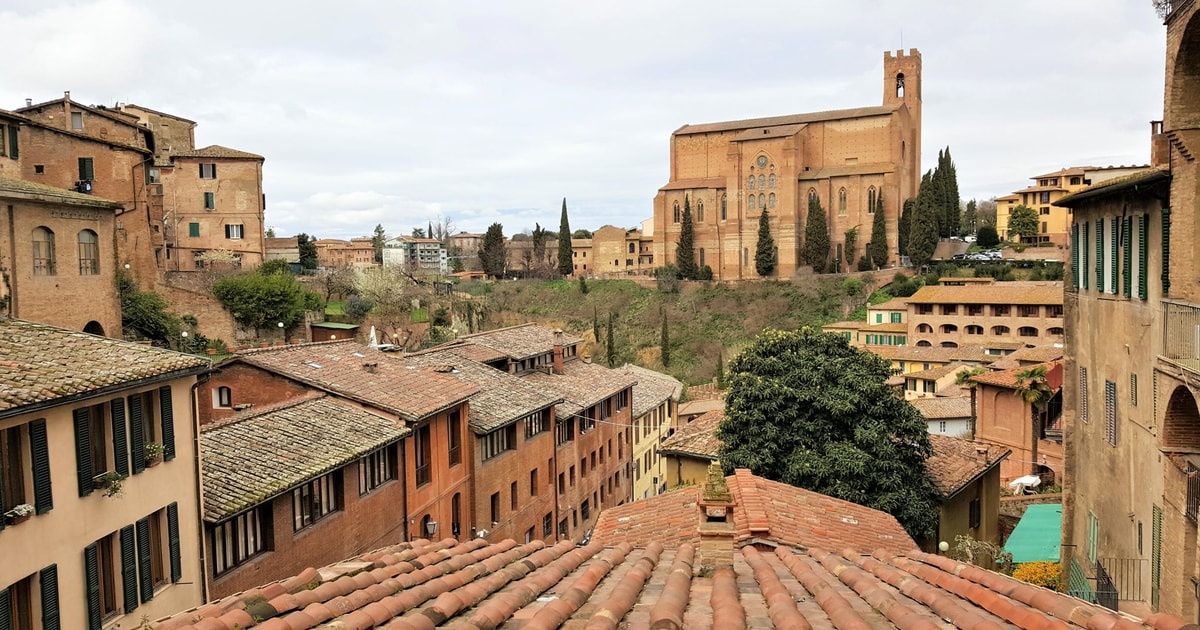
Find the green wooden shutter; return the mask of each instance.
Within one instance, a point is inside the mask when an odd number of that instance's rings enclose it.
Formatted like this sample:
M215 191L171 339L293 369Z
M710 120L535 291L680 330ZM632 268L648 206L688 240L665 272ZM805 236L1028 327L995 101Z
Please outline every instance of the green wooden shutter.
M1170 241L1171 219L1171 212L1170 208L1164 207L1161 213L1161 254L1162 258L1161 263L1161 277L1163 297L1166 297L1169 293L1171 283L1170 278Z
M43 418L31 422L29 426L31 453L31 465L36 514L45 514L53 509L53 501L50 464L48 452L48 444L45 421Z
M1088 260L1090 243L1089 242L1090 222L1084 222L1082 225L1082 244L1080 251L1081 262L1079 275L1082 282L1082 288L1089 289L1089 283L1090 271L1088 268Z
M1128 298L1132 296L1132 235L1133 219L1130 215L1123 218L1122 228L1122 241L1121 246L1123 250L1123 295Z
M1120 289L1119 276L1118 277L1119 264L1118 249L1120 245L1120 218L1115 217L1110 221L1112 236L1109 255L1109 282L1108 289L1110 293L1115 295L1119 293Z
M125 404L123 398L117 398L110 402L110 410L112 429L112 437L115 471L126 476L130 473Z
M143 518L136 522L137 549L141 591L141 602L147 602L153 599L154 589L151 561L149 518Z
M204 164L202 164L204 163L198 164L198 174L199 178L203 179L204 177Z
M189 237L200 237L200 224L197 222L190 222L189 225Z
M85 573L86 595L89 630L102 630L102 617L100 595L100 584L98 550L97 544L93 543L85 548L84 553Z
M1103 217L1096 220L1096 253L1095 269L1096 279L1096 286L1097 292L1103 293L1106 289L1104 278L1104 244L1105 240L1104 221Z
M9 158L16 160L19 156L19 147L18 130L20 128L16 125L10 125L8 129L9 143Z
M87 408L80 408L73 411L77 464L78 490L81 497L90 495L93 490L93 477L91 457L89 426L89 413Z
M145 470L145 438L143 428L144 411L142 404L143 399L139 394L129 397L129 407L131 442L132 468L134 475Z
M1073 223L1071 230L1070 242L1071 252L1071 281L1072 287L1078 289L1080 285L1079 280L1079 223Z
M8 589L2 589L0 592L0 630L13 630L12 617L11 597Z
M173 413L173 406L172 387L163 385L159 390L160 414L163 454L163 461L172 461L175 457L175 437Z
M137 553L135 545L135 533L134 526L130 525L120 529L120 545L122 569L123 602L125 613L132 613L139 605L137 571Z
M4 498L4 496L2 484L0 484L0 510L3 510L6 505ZM8 520L0 513L0 530L4 529L6 525L5 521ZM0 464L3 460L3 453L0 453Z
M39 577L42 613L42 624L43 630L61 630L60 618L59 593L57 574L57 564L41 569Z
M178 513L178 507L177 503L173 502L167 506L168 543L170 560L171 579L172 583L180 582L182 575L180 537Z
M1161 581L1162 531L1163 512L1161 507L1154 505L1152 512L1151 590L1151 603L1154 611L1158 611L1160 603Z
M1138 281L1138 297L1143 300L1148 299L1148 249L1147 245L1148 241L1149 223L1150 218L1148 214L1139 216L1138 249L1139 258Z

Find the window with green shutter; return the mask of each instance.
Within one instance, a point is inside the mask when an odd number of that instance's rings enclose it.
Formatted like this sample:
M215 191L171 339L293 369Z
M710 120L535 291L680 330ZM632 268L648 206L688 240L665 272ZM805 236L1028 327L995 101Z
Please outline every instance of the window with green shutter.
M118 398L111 401L110 405L111 429L115 471L123 475L128 475L130 471L126 425L125 403L123 399Z
M132 473L137 474L143 472L146 464L145 451L144 416L143 399L141 394L130 396L128 400L129 408L129 425L131 437Z
M154 595L154 583L151 562L151 547L149 518L144 518L136 521L136 536L140 590L141 599L143 603L152 600Z
M39 577L42 611L42 630L60 630L61 626L60 619L59 592L57 574L57 565L50 565L40 571Z
M1099 521L1097 516L1093 513L1089 512L1087 547L1087 557L1094 565L1098 556L1098 539Z
M102 630L103 616L101 608L100 579L98 544L94 543L84 549L85 587L88 621L88 630Z
M1079 274L1079 223L1072 223L1070 239L1071 255L1071 272L1072 288L1078 289L1080 287Z
M1170 242L1171 220L1171 208L1163 207L1161 213L1161 273L1162 293L1165 298L1169 293L1171 283L1170 278Z
M173 400L171 386L161 386L159 390L160 414L161 429L163 452L163 461L172 461L175 457L175 437L173 417Z
M1123 262L1123 295L1128 298L1132 296L1132 237L1133 217L1127 216L1123 218L1122 240Z
M178 505L174 502L167 506L168 548L169 546L170 570L170 578L172 583L178 583L182 577L182 573Z
M31 422L29 426L29 431L31 450L31 464L36 514L45 514L53 509L53 502L52 485L45 419L39 419Z
M76 446L77 468L77 476L79 496L89 496L93 490L93 473L91 457L91 443L89 427L89 415L87 407L73 410L74 429Z
M204 192L204 209L215 209L215 193L211 192Z
M1108 292L1114 295L1118 294L1119 290L1118 266L1119 262L1118 249L1120 241L1119 236L1120 218L1114 217L1110 222L1111 239L1108 246L1109 251L1108 284Z
M200 224L197 222L190 222L189 225L189 237L200 237Z
M1090 270L1088 268L1088 259L1090 248L1089 242L1090 222L1084 222L1082 225L1082 242L1080 250L1080 257L1081 259L1079 275L1082 281L1082 289L1088 289L1089 285Z
M1140 215L1139 220L1138 243L1138 298L1144 300L1148 299L1148 249L1147 245L1148 241L1149 223L1150 219L1149 215Z
M135 539L135 529L132 524L121 529L119 535L120 545L123 603L124 610L126 614L133 612L140 605L137 572L137 553Z
M78 162L79 180L90 181L94 179L94 165L93 158L89 157L79 157Z
M1104 266L1104 243L1106 237L1104 227L1104 218L1099 218L1096 222L1096 250L1095 254L1096 258L1095 266L1096 286L1097 292L1101 293L1105 292Z

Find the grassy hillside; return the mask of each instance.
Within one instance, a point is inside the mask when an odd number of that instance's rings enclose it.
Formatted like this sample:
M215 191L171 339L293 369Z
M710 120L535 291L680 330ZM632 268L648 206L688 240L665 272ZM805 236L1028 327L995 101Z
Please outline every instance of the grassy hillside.
M494 284L481 299L486 301L485 329L528 322L562 328L586 340L580 352L602 363L607 362L605 338L609 312L613 312L617 363L633 363L672 374L690 385L710 380L714 376L719 355L727 360L765 328L791 329L807 325L818 325L843 318L865 303L872 287L832 278L815 278L797 283L781 282L748 283L739 285L689 283L678 293L661 292L626 280L596 280L588 282L586 295L575 281L513 281ZM670 366L662 366L660 344L664 315L668 323ZM598 319L601 338L597 344L593 325Z

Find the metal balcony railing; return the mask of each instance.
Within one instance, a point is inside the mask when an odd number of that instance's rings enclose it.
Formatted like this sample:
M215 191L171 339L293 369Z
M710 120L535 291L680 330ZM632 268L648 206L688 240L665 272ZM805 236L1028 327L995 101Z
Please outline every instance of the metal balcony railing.
M1194 371L1200 371L1200 306L1182 302L1163 300L1163 331L1162 344L1158 351L1159 355L1172 362Z

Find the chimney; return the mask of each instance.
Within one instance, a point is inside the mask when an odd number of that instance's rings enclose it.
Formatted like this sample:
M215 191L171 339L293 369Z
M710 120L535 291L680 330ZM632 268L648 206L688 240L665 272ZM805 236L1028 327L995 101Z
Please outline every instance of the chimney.
M66 91L64 91L64 99L68 101L70 100L70 91L68 90Z
M31 107L32 105L32 98L26 98L25 101L26 107Z
M976 456L976 460L986 464L990 465L989 450L987 446L977 444L975 447Z
M1163 121L1151 121L1151 166L1156 167L1164 167L1169 165L1169 140L1163 132Z
M564 353L563 342L563 332L560 328L553 331L554 336L553 347L553 374L563 374L563 357Z
M365 371L373 374L377 372L378 362L369 362L367 363L363 363L362 366Z
M699 539L699 559L701 567L732 567L735 535L733 516L734 501L718 462L713 461L709 468L706 481L702 489L698 503L699 517L697 532Z

